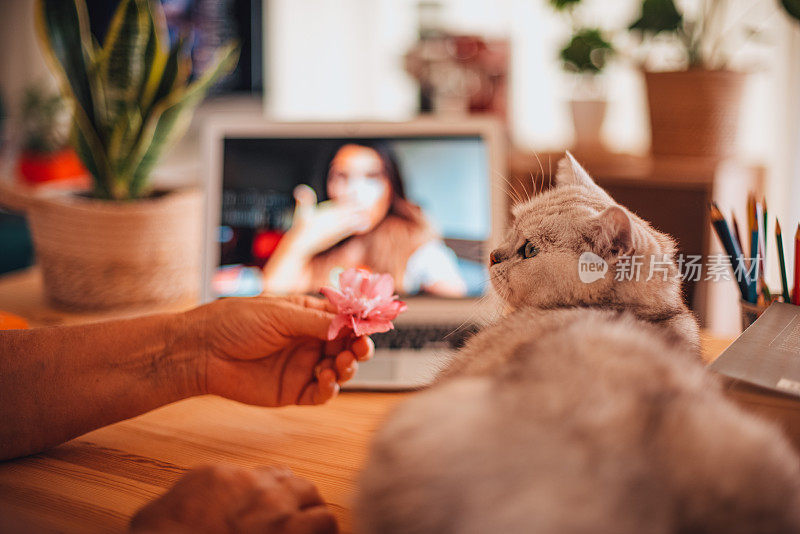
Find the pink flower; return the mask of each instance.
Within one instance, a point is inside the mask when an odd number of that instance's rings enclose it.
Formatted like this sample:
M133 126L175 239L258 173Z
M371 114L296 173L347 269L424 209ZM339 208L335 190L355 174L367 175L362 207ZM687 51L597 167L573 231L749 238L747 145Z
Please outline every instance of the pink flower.
M349 328L358 336L386 332L394 328L392 321L407 308L406 303L398 300L398 296L394 294L394 280L390 274L371 274L363 269L349 268L339 275L339 290L327 286L320 290L337 309L337 314L329 327L328 339L335 339L343 328Z

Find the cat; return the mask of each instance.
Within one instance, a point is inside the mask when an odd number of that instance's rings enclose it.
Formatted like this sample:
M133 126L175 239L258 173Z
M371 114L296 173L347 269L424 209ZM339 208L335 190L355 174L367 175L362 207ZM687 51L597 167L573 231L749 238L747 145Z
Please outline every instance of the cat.
M800 532L800 461L779 429L747 413L725 398L717 379L704 369L698 358L696 323L681 302L677 280L617 280L609 274L625 255L673 254L672 241L614 202L569 155L560 164L555 187L514 209L515 222L503 245L491 254L492 286L508 307L508 314L473 337L431 388L417 393L397 407L377 433L360 480L355 506L357 530L363 534L538 533ZM607 277L585 285L578 276L578 257L588 251L608 262Z
M675 243L670 237L652 228L648 223L617 203L597 185L571 154L567 153L566 157L559 162L555 188L513 208L514 223L505 244L493 253L495 259L505 259L494 266L492 275L498 282L493 286L512 307L527 306L548 309L569 306L587 306L623 309L647 321L664 324L699 351L699 339L696 321L682 299L680 277L674 261ZM586 251L603 258L609 266L605 277L591 283L582 283L579 277L579 256ZM538 250L536 261L527 262L517 253L526 242L531 242ZM634 268L625 273L617 273L621 263Z

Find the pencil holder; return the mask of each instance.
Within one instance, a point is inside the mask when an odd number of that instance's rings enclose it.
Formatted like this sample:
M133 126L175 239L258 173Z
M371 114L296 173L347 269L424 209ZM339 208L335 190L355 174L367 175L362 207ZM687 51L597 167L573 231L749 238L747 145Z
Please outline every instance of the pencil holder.
M768 307L768 305L758 305L744 300L740 300L742 331L746 330Z

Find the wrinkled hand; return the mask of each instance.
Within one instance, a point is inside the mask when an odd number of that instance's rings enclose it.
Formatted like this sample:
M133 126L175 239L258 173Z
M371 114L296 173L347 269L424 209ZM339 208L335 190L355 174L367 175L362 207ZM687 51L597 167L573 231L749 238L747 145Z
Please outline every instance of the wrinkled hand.
M135 534L227 533L312 534L332 534L338 531L335 519L325 505L317 490L311 482L295 476L286 468L269 467L252 470L231 466L216 466L196 469L186 474L164 495L142 508L131 520L131 532Z
M346 336L327 342L328 329L334 316L326 301L312 297L256 297L222 299L187 313L203 348L198 374L198 381L203 391L246 403L264 406L281 406L293 404L319 404L327 402L338 393L340 384L352 378L360 361L368 360L374 352L374 345L368 337Z

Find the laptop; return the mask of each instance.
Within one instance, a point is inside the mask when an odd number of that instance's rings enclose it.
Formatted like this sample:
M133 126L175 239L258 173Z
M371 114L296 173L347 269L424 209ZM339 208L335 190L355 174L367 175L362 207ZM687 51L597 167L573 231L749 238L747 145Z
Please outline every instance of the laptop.
M504 132L494 119L418 120L408 122L310 123L274 123L258 117L251 120L212 118L204 127L207 197L205 258L202 293L205 301L226 296L251 296L267 291L314 293L323 279L335 285L338 272L355 261L369 263L356 265L379 273L395 268L398 292L409 307L395 322L395 330L372 336L376 346L375 358L362 364L346 389L401 390L427 386L456 349L477 331L486 312L481 307L488 289L487 253L498 244L506 225ZM313 251L303 258L304 273L314 272L317 287L296 268L287 268L295 248L286 244L302 237ZM296 211L299 205L314 215L329 207L340 210L328 226L311 226L306 211Z

